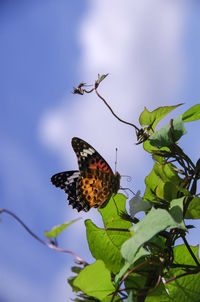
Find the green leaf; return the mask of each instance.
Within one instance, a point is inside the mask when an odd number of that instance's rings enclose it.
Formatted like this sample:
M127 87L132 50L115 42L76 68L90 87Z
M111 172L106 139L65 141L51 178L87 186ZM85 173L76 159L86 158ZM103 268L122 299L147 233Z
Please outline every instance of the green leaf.
M135 262L136 254L138 250L144 243L148 241L161 231L168 229L177 228L181 229L186 230L183 220L183 201L184 197L176 199L171 202L171 206L169 212L167 210L159 209L152 208L150 212L138 223L131 228L131 231L135 232L134 236L129 239L122 245L121 251L123 258L131 264Z
M156 196L161 199L169 202L177 197L177 195L178 191L179 191L177 186L176 183L170 182L166 182L160 181L156 189Z
M61 225L55 226L49 231L47 232L45 232L45 236L48 238L55 238L64 230L72 224L77 221L81 219L82 218L78 218L76 219L75 219L69 222L67 222Z
M179 105L172 106L168 106L160 107L156 109L151 112L145 107L144 111L141 114L139 118L139 121L142 127L147 126L147 125L150 126L151 124L151 128L154 130L159 121L163 118L169 113L173 110L183 104L177 104Z
M123 259L120 252L121 245L129 238L131 237L130 232L114 231L109 231L99 228L94 224L93 224L91 220L86 220L85 222L87 234L87 238L90 250L94 258L103 260L107 268L113 272L113 273L117 273L121 268L123 265Z
M119 272L115 277L115 283L117 284L119 281L129 268L130 266L130 264L127 260L124 265ZM138 251L137 251L135 256L134 261L135 262L141 258L146 256L150 255L150 252L149 252L142 247L140 247Z
M154 153L156 151L169 151L171 150L167 147L158 148L154 146L151 145L149 140L146 140L143 144L143 146L144 150L150 153Z
M186 212L185 218L188 219L200 219L200 198L196 196L197 197L194 197L190 203L188 208Z
M180 178L175 170L175 166L171 165L173 164L167 163L165 164L155 163L154 168L155 173L159 176L159 178L163 180L163 182L170 182L168 181L175 183L180 183Z
M74 286L78 287L81 291L85 293L89 296L95 297L101 301L106 298L108 298L104 301L111 301L112 296L108 297L108 295L115 291L115 287L111 281L111 275L109 271L105 266L105 265L102 260L97 260L95 263L87 266L81 271L74 281Z
M181 184L184 181L177 175L179 174L175 171L175 167L171 164L164 162L160 163L156 162L150 174L146 177L145 181L146 187L145 193L143 197L144 200L149 200L149 201L158 203L158 198L165 200L170 202L171 200L176 198L177 194L180 190Z
M158 177L159 177L159 184L157 185L155 193L156 193L156 196L163 200L170 201L176 198L179 190L180 185L182 181L178 174L175 170L175 167L171 164L167 163L163 164L161 164L157 162L154 166L153 169Z
M173 141L171 136L170 125L168 124L151 135L148 139L149 140L151 145L158 148L167 147L171 146L175 142L177 142L186 132L185 127L184 129L184 124L182 120L182 116L179 116L173 120L173 132L172 130L174 142Z
M198 104L192 107L183 114L182 118L184 122L188 122L195 121L200 119L200 104Z
M126 231L119 230L106 230L99 228L90 220L86 220L85 222L88 242L90 250L94 258L103 260L107 268L109 268L113 273L117 273L123 265L123 259L120 252L120 249L122 245L127 239L131 237L131 233ZM119 212L123 211L126 212L125 206L126 198L123 194L116 194L109 202L107 206L99 211L102 216L105 228L112 228L129 230L132 225L129 221L124 220L119 216Z
M198 274L193 274L185 276L183 276L180 278L170 282L166 284L166 288L169 290L169 294L172 301L176 302L177 301L186 302L190 301L194 301L198 302L199 301L200 293L200 273L196 273ZM174 249L174 263L177 264L192 265L196 265L196 264L185 245L179 245L181 246L176 246ZM165 280L185 273L186 271L180 268L176 268L174 269L170 269L166 275ZM198 260L199 258L199 246L194 247L190 246L190 247Z
M143 199L149 201L156 201L156 196L155 191L158 185L160 180L159 179L158 175L155 173L154 168L153 168L151 172L145 179L146 189L144 194Z
M104 227L107 228L122 228L129 229L132 225L131 223L127 221L122 219L119 214L121 212L125 212L127 214L125 204L126 206L126 201L127 197L122 194L117 194L114 196L112 196L109 202L105 208L99 209L98 210L102 217L104 223Z

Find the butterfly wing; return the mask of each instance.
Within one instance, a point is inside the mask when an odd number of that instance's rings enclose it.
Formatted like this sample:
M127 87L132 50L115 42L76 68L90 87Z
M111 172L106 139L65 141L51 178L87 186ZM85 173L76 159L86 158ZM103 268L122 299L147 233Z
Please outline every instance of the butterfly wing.
M119 177L114 175L112 169L108 164L102 157L91 145L79 138L75 137L72 140L72 146L77 156L80 171L79 192L81 193L82 199L86 203L91 207L104 207L109 200L112 194L117 192L119 188Z
M115 176L112 171L112 170L108 164L94 148L86 142L81 139L74 137L72 140L72 146L77 156L79 168L80 171L71 171L63 172L56 174L52 176L51 181L56 187L60 187L62 189L67 193L68 197L69 204L70 204L79 211L83 210L85 211L89 211L91 207L103 207L106 205L113 193L116 194L119 188L119 183L120 177L118 173Z
M84 171L88 171L90 169L98 170L103 172L106 173L113 174L112 170L108 164L96 150L90 145L86 142L79 138L75 137L72 140L72 146L77 156L79 168L80 172Z
M81 176L79 182L80 202L89 205L89 208L94 207L102 207L106 205L110 198L113 192L111 182L112 184L111 175L97 170L92 170L90 171L86 172L85 171L84 176Z
M59 188L63 189L68 196L68 200L70 205L72 205L72 207L77 209L79 211L83 209L82 205L77 203L78 193L79 195L79 190L77 189L80 176L80 172L78 171L68 171L64 172L58 173L52 176L51 179L52 184Z

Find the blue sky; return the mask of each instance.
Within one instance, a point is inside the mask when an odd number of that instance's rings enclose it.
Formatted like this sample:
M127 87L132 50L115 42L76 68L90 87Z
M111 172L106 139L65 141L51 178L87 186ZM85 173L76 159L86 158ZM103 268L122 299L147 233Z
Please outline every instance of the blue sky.
M181 102L185 103L184 107L177 110L175 116L200 101L199 75L200 65L200 13L198 1L153 1L143 2L104 0L92 1L59 1L47 0L11 1L0 1L0 98L1 102L0 119L1 130L0 167L0 191L1 207L13 211L38 235L44 238L43 233L53 226L75 218L81 215L83 219L60 236L59 246L67 249L71 249L88 261L92 261L86 244L83 220L89 218L96 222L100 217L94 209L87 214L79 214L67 205L65 194L53 187L49 180L54 173L77 168L76 158L70 144L72 136L81 137L93 145L107 160L114 169L115 147L119 148L118 161L118 172L132 176L133 180L131 185L134 190L144 190L144 179L152 165L151 158L143 152L142 147L135 147L135 135L132 129L117 122L94 94L82 97L72 95L71 91L80 81L94 82L98 73L110 73L109 77L102 83L101 91L113 108L123 119L137 123L138 117L145 105L150 110L162 105L173 105ZM0 259L0 302L51 301L68 301L72 294L66 282L74 258L48 249L33 239L10 217L3 215L0 227L1 242ZM199 157L200 144L198 139L191 140L186 136L181 140L184 150L196 161ZM199 121L195 124L187 125L187 130L194 132L194 137L198 138ZM198 242L197 234L194 230L190 239L194 243Z

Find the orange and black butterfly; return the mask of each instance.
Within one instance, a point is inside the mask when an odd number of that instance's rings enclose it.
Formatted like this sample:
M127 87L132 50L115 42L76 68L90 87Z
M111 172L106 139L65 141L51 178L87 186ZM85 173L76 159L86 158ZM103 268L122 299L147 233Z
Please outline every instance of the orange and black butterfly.
M98 207L102 208L106 206L109 200L113 194L116 194L119 189L120 185L120 176L117 171L115 175L112 170L105 160L101 156L93 147L86 142L79 138L74 137L72 140L72 146L77 156L78 162L79 170L73 171L68 171L59 173L52 176L51 180L52 184L63 189L68 196L68 200L70 205L74 208L76 208L78 212L82 210L87 212L93 207L97 208Z

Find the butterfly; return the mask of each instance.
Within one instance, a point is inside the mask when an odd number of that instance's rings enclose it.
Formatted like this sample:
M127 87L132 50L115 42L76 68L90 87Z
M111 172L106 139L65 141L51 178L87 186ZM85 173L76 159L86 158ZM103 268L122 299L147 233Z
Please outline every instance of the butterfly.
M51 177L52 184L59 188L63 189L68 196L68 201L70 205L78 211L89 211L92 207L96 208L98 207L102 208L106 206L109 200L113 194L116 194L120 187L120 174L117 172L114 174L111 168L98 152L90 145L86 142L80 138L74 137L72 140L72 146L76 154L78 161L79 170L62 172L56 174Z

